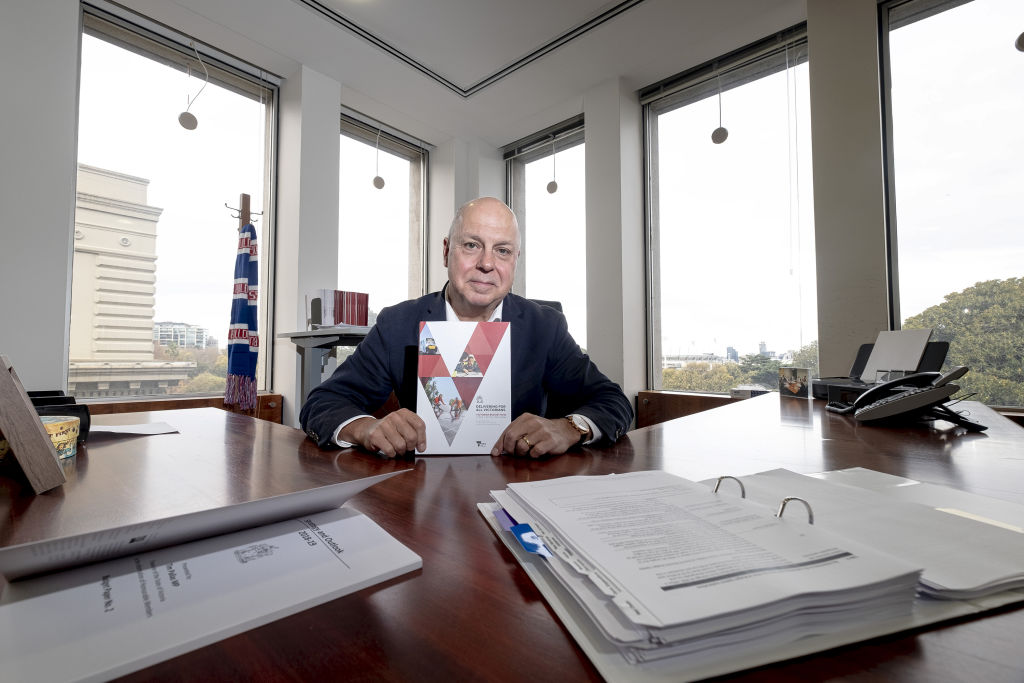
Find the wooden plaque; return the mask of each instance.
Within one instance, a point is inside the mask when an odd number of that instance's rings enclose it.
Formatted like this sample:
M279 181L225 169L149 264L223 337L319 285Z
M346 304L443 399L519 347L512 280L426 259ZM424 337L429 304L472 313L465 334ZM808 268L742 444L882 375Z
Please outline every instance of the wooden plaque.
M24 472L34 491L38 494L64 484L66 479L55 448L10 362L6 356L0 354L0 430L10 445L11 453Z

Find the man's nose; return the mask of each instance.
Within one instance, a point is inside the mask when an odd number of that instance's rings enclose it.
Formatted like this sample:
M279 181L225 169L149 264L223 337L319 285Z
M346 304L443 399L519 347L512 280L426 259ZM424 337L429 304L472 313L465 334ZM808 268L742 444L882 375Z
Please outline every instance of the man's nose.
M483 249L478 259L477 266L480 270L489 271L494 268L494 259L493 254L490 250Z

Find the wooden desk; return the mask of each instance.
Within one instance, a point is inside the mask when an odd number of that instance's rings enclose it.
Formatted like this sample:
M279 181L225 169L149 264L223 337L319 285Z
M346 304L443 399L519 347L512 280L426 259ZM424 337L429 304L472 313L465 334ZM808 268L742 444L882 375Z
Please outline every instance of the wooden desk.
M5 519L0 541L33 524L51 529L82 528L85 490L112 496L99 514L125 519L182 504L197 505L263 495L404 468L412 471L379 484L349 501L423 557L423 569L159 664L124 679L132 681L251 680L559 680L599 680L598 675L516 563L480 517L474 505L510 481L662 468L696 480L726 473L738 475L781 466L801 472L860 466L1024 503L1024 430L978 403L965 404L990 431L980 435L912 429L869 427L824 411L822 403L779 398L773 394L631 432L610 450L588 450L543 462L482 456L420 458L414 461L389 461L353 451L318 451L299 431L221 411L166 411L149 416L179 426L182 435L140 438L131 443L89 443L63 492L32 499L15 492L7 480L0 482ZM1021 681L1024 671L1018 635L1024 631L1024 610L1003 608L984 617L880 639L735 675L735 680L814 680L847 678L865 681ZM206 480L185 474L190 468L207 470ZM177 502L161 499L176 489Z

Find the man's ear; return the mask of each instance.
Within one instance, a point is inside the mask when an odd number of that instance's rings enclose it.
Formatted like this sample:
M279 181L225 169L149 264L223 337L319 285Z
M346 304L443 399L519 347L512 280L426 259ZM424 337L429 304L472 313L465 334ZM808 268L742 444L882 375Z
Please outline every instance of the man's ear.
M449 242L448 238L444 238L443 243L443 265L446 269L448 266Z

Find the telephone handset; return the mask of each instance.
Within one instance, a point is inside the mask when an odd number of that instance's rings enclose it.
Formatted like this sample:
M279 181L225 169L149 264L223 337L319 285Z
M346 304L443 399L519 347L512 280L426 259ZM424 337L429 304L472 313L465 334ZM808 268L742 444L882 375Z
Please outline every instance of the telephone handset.
M961 377L968 371L968 367L958 367L946 373L924 372L900 378L874 386L856 398L851 408L855 419L866 422L899 416L922 416L926 414L955 422L972 430L980 431L986 428L958 415L943 405L948 398L961 389L951 381Z

